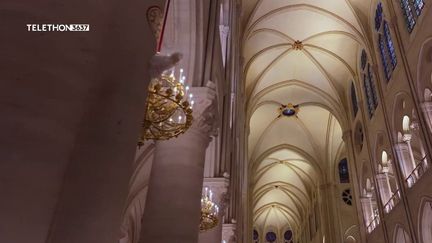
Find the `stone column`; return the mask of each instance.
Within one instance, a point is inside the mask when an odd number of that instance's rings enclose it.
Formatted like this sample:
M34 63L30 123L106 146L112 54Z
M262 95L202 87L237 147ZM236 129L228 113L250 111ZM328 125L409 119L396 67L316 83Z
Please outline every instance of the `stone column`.
M1 2L0 32L7 33L7 38L0 38L0 65L1 69L0 108L1 119L0 124L0 194L2 199L0 203L0 242L29 243L112 243L118 240L122 212L126 198L136 144L136 139L139 134L149 77L147 70L148 60L154 55L155 45L150 28L145 20L146 9L154 4L164 6L164 1L154 0L145 1L133 0L122 2L115 0L98 1L94 0L82 0L58 2L54 1L39 2L24 0L20 2L6 0ZM26 25L39 23L90 24L89 32L29 32Z
M411 173L416 167L416 163L414 155L412 150L411 141L412 135L410 134L404 134L403 137L403 141L407 144L410 160L412 167ZM416 175L417 177L417 172Z
M367 229L368 230L369 230L367 227L370 225L373 219L373 210L371 200L371 198L367 196L365 197L363 197L359 200L361 200L361 203L363 211L364 217L365 225Z
M222 226L224 219L224 213L226 205L226 197L229 184L229 178L205 178L204 180L203 187L208 187L213 193L213 201L219 206L220 210L218 217L218 225L214 228L199 234L199 241L197 242L204 243L221 243L222 237Z
M383 205L386 206L392 196L392 194L389 182L388 181L388 177L386 173L380 173L376 175L378 185L382 202ZM391 203L384 208L385 211L388 212L390 211L393 205Z
M207 87L191 88L195 102L193 114L194 119L191 127L183 134L178 137L165 141L157 141L150 179L145 211L144 211L140 241L142 243L192 243L198 241L200 214L200 202L202 189L205 155L206 149L210 141L210 137L214 129L216 113L216 93L214 89Z
M229 32L229 26L223 25L219 25L219 32L221 43L222 57L223 65L225 66L226 61L227 49L227 44Z
M425 102L421 104L422 109L426 119L427 124L429 129L429 133L432 133L432 102Z
M395 145L395 149L397 153L399 162L403 173L404 179L406 179L410 174L414 168L412 167L412 163L410 162L411 158L409 153L409 149L407 144L405 143L398 143Z
M236 243L237 241L235 236L236 232L236 224L234 223L230 223L232 224L223 224L222 227L222 243Z

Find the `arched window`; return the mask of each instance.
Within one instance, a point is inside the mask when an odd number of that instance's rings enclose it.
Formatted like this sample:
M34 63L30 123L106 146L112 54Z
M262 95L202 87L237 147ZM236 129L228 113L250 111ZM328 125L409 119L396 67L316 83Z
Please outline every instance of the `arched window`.
M350 183L349 172L348 167L348 163L346 158L345 158L340 161L338 166L339 168L339 173L340 183Z
M269 232L265 235L267 236L265 237L267 242L269 243L273 243L276 242L277 237L275 233L273 232Z
M293 243L293 234L292 230L287 230L286 232L285 230L284 237L284 243Z
M253 231L253 242L255 243L259 243L259 234L257 230L255 228Z
M366 97L365 98L367 108L369 116L371 119L378 105L378 98L375 84L374 77L371 66L368 62L368 59L367 54L365 50L362 50L361 57L361 76L363 79L363 84L364 92ZM351 92L355 92L355 89L354 91Z
M416 21L419 17L425 4L423 0L401 0L401 6L405 19L409 34L410 33L411 33L414 28Z
M366 103L369 116L369 118L372 118L375 111L378 105L378 100L375 83L374 81L374 77L369 63L368 63L366 68L363 73L363 82L364 90L366 98Z
M396 53L393 42L391 34L390 29L387 22L384 17L382 3L379 3L377 6L375 18L375 29L378 34L378 45L380 52L381 60L386 78L387 81L389 81L391 77L392 73L395 68L397 64L397 60Z
M354 83L351 83L351 99L352 103L353 113L354 119L356 116L358 111L358 107L356 91L355 88Z

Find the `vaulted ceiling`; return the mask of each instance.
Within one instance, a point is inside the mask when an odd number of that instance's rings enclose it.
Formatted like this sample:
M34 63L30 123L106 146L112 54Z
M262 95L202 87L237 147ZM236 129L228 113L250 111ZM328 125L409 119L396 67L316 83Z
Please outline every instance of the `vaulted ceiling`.
M262 234L269 229L281 232L288 228L298 232L317 188L327 178L334 173L334 164L343 149L342 127L347 127L348 113L348 91L352 80L357 75L358 57L360 51L365 45L365 38L361 23L365 21L365 15L359 9L367 10L364 4L354 6L347 0L262 0L256 1L244 0L243 5L245 13L243 43L243 55L245 59L244 73L247 98L247 110L249 126L248 151L252 184L253 214L254 225ZM290 103L300 106L296 115L290 116L281 115L279 108Z

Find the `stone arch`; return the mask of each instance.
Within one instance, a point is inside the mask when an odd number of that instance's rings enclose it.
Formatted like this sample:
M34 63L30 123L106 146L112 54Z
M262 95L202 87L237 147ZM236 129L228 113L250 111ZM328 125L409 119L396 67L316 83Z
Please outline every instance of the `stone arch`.
M359 228L358 225L353 225L348 228L347 229L344 234L344 243L357 243L360 238Z
M420 130L422 129L419 127L418 114L415 112L413 99L404 91L403 91L396 94L393 106L392 123L392 135L397 142L394 146L396 147L398 160L405 178L410 177L410 175L419 163L426 163L426 155L424 143L424 138ZM416 178L410 178L408 183L411 185L415 184Z
M351 236L347 236L344 241L344 243L356 243L357 242L355 238L354 237L350 235Z
M419 52L418 61L416 83L417 96L418 96L423 115L424 115L430 133L432 133L432 37L428 37L423 43Z
M429 37L422 43L419 54L418 58L417 77L416 83L418 95L421 102L425 101L424 93L426 89L432 90L432 37Z
M428 197L424 197L421 201L419 209L418 218L418 233L420 241L420 242L425 243L432 242L432 198Z

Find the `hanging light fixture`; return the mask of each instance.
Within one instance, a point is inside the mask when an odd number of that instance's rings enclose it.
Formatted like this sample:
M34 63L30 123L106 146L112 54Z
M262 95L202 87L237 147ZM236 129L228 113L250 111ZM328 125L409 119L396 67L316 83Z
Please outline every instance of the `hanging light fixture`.
M217 226L218 222L219 206L211 200L213 200L213 194L211 190L210 190L206 187L202 196L201 203L201 210L200 231L203 232L209 230Z
M186 78L183 73L183 69L180 70L177 80L175 76L175 71L173 68L170 72L166 72L159 76L151 80L148 90L148 94L146 102L146 113L142 125L142 132L138 142L138 146L143 145L144 141L149 139L160 140L167 140L183 133L191 126L193 118L192 113L194 102L192 93L190 93L189 87L184 85Z

